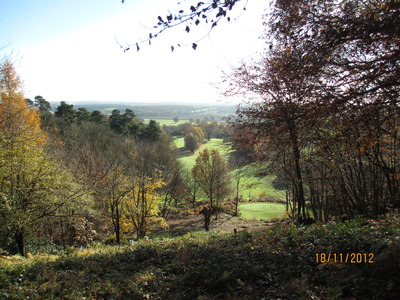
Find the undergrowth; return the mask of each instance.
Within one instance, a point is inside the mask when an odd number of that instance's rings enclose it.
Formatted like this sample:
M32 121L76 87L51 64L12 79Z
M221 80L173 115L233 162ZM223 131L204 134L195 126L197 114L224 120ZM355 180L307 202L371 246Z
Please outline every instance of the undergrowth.
M265 231L251 233L243 231L236 234L206 233L195 233L171 239L145 240L137 242L132 245L118 246L95 245L89 248L74 249L58 255L36 254L26 258L15 256L4 256L0 258L0 298L9 299L282 299L341 299L346 297L360 299L397 299L400 294L400 280L398 276L400 269L400 218L396 213L377 220L358 220L298 227L289 223L280 223ZM373 263L317 262L316 255L322 253L373 253Z

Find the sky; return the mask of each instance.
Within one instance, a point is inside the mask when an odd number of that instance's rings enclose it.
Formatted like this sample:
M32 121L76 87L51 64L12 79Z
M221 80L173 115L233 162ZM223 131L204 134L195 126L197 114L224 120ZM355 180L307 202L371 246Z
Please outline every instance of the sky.
M157 21L158 16L166 16L169 11L175 12L181 9L188 10L192 2L198 1L184 0L179 5L177 0L125 0L123 5L120 0L27 0L11 1L1 0L0 27L0 55L12 55L15 66L24 84L25 97L33 99L37 95L42 95L47 101L74 103L81 101L106 102L174 103L178 102L193 103L213 103L230 101L221 97L221 91L215 87L221 80L222 71L227 71L241 60L251 57L262 51L265 42L259 37L263 34L262 17L268 4L267 0L249 0L244 12L242 8L246 0L240 1L232 11L230 24L225 20L217 25L208 36L199 42L197 50L191 48L192 43L206 34L200 24L197 28L193 25L190 33L185 32L185 27L176 27L163 33L153 40L151 47L146 43L140 45L140 51L136 51L136 42L147 38ZM126 46L133 43L131 50L124 52L120 45ZM171 52L171 45L175 46L175 50Z

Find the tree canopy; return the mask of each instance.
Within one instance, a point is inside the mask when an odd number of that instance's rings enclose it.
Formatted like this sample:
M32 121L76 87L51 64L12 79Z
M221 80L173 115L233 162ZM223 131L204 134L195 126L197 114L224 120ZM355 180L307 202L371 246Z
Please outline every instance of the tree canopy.
M325 219L332 215L378 214L399 205L396 187L400 185L397 176L399 165L393 160L397 152L400 83L399 78L400 66L399 62L400 44L398 38L400 32L399 5L398 1L295 1L279 0L274 2L273 9L266 22L266 39L270 46L260 60L249 63L243 63L226 76L226 95L255 94L258 101L241 106L238 110L238 116L232 123L240 131L238 140L252 144L258 153L262 153L262 159L273 158L277 172L284 173L289 185L289 198L293 200L292 209L295 215L303 219L307 217L306 200L312 204L314 218Z
M40 119L36 110L29 108L20 89L20 81L11 62L6 59L1 66L1 76L0 129L0 213L1 217L0 228L0 238L4 244L16 249L20 254L25 255L25 239L31 232L32 227L36 227L60 213L66 214L67 207L73 207L82 197L80 186L73 176L57 162L45 153L44 148L47 138L40 128ZM46 103L38 98L38 103Z
M217 150L213 149L210 152L207 148L202 151L196 159L196 163L192 170L192 172L194 179L208 199L211 208L219 205L219 201L230 194L230 179L229 177L226 163Z

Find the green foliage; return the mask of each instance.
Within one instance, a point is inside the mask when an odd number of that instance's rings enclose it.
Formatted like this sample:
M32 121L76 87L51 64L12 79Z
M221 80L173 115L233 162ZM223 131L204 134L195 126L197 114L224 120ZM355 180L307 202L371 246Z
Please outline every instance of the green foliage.
M117 238L115 233L113 233L101 242L105 244L106 245L112 245L125 244L127 241L126 237L124 235L119 238L119 241L117 241Z
M34 255L37 254L50 254L48 255L57 254L61 254L64 252L64 248L60 245L55 243L54 240L53 240L46 238L39 238L34 236L30 236L26 241L26 252Z
M136 116L132 110L128 109L126 109L125 113L123 114L122 115L118 109L114 109L111 114L109 121L110 128L115 132L119 134L127 135L130 134L136 134L137 132L136 124L135 120L134 120Z
M275 187L273 183L276 178L273 171L266 170L265 164L248 164L231 171L232 176L234 177L236 172L240 171L242 176L241 180L240 197L246 199L254 199L263 198L269 200L285 200L285 191L280 190Z
M54 223L60 224L66 219L74 215L79 206L80 211L84 210L88 199L82 191L81 186L70 172L61 164L46 153L45 146L48 137L40 130L40 120L36 110L29 108L20 91L20 82L11 63L5 60L0 67L0 76L5 85L0 86L1 97L0 108L0 213L0 239L2 246L13 253L17 252L25 256L26 237L34 235L43 229L43 225L51 228ZM40 96L36 96L35 101L40 113L48 113L49 103ZM66 103L62 104L59 112L71 109ZM54 217L62 216L55 222Z
M0 186L0 209L2 212L2 220L1 225L3 233L7 227L8 235L8 239L18 233L20 234L16 241L19 253L24 253L24 246L23 241L24 237L33 233L32 229L39 226L44 222L50 222L51 218L61 215L66 215L79 208L81 212L85 209L87 199L82 192L81 187L75 180L71 173L63 169L63 166L53 160L43 152L43 149L30 145L24 145L18 149L13 149L2 154L7 155L7 163L4 163L1 170L2 182Z
M155 173L152 177L143 176L141 177L137 176L135 180L132 182L132 186L129 192L125 195L124 203L127 213L126 213L132 223L137 235L137 239L143 238L154 227L158 225L167 226L165 220L159 216L162 197L157 193L165 184L160 174Z
M185 147L194 153L194 151L200 147L200 146L204 141L205 135L204 131L201 127L197 126L192 126L189 132L187 132L184 138Z
M103 123L107 120L105 120L105 116L101 113L102 112L98 110L94 110L91 114L90 117L90 121L96 123Z
M65 122L67 124L72 124L76 122L76 116L77 118L76 112L73 107L73 104L68 104L64 101L61 101L55 112L55 116L59 118Z
M143 131L139 134L139 138L143 140L145 140L153 142L159 139L159 138L161 134L162 130L155 120L150 120L148 125L144 127Z
M203 151L202 151L196 159L196 163L192 170L192 174L194 179L204 194L208 199L212 208L216 203L216 205L231 193L230 186L230 179L228 175L227 164L217 150L213 150L209 151L207 148Z
M206 142L192 155L186 155L190 153L184 151L186 150L181 148L184 147L184 143L183 138L175 138L174 142L176 146L181 152L181 157L179 157L179 161L181 161L186 168L191 170L195 164L195 162L200 152L207 148L207 149L212 150L214 149L221 153L222 156L228 161L228 155L227 155L230 151L230 144L226 143L221 139L213 138Z
M273 186L273 182L276 178L272 171L265 172L266 167L265 164L248 164L250 165L238 166L234 169L229 171L230 177L235 178L235 174L239 171L241 172L241 186L239 196L245 199L256 199L262 197L270 199L274 199L285 200L285 192L277 189ZM201 151L206 148L210 150L215 149L223 156L226 161L230 161L230 158L235 154L232 150L230 143L226 143L223 139L212 138L204 143L193 155L188 155L188 153L183 151L184 143L183 138L175 138L174 141L175 146L177 147L181 154L179 160L186 169L191 169L194 167L196 159ZM264 176L260 176L261 173Z
M79 123L90 121L91 117L91 113L85 108L84 107L79 107L76 113L77 117L78 124Z
M39 96L35 96L34 106L38 108L39 112L42 113L49 112L51 110L51 106L49 102L42 97L43 96L37 95Z
M200 145L198 140L194 135L193 133L189 133L185 135L184 139L184 143L185 147L194 153L195 150L199 148Z

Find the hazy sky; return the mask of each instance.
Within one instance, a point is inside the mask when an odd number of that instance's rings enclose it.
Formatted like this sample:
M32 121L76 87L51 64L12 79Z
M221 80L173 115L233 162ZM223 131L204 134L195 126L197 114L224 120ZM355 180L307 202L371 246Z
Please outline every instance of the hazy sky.
M246 11L242 13L243 0L233 10L231 18L239 17L234 23L227 24L226 19L216 27L211 34L199 43L196 52L190 46L203 33L200 25L197 34L193 25L190 34L185 32L184 27L179 27L165 33L153 40L152 45L143 44L140 51L136 53L136 45L125 54L116 41L123 45L145 39L157 21L157 15L166 16L169 9L174 12L180 9L187 10L194 1L186 0L179 7L178 0L125 0L125 5L119 0L30 0L8 1L2 0L0 19L0 44L3 55L13 52L13 56L17 58L16 68L24 83L25 96L31 98L40 95L49 101L64 101L68 102L85 101L154 102L212 102L221 98L218 91L208 83L217 83L220 79L220 69L227 70L242 58L247 58L256 52L262 51L263 41L258 38L262 35L262 16L267 4L267 0L249 0ZM178 43L182 45L171 52L170 47Z

